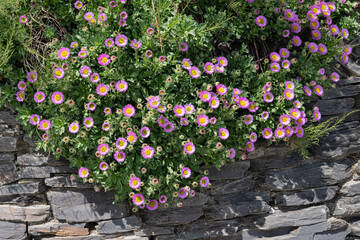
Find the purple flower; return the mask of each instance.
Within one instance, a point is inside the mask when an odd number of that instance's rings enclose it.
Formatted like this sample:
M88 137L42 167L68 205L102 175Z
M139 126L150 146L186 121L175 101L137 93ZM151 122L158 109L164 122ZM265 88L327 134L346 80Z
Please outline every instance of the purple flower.
M314 52L313 53L318 51L318 45L316 43L312 42L310 43L309 43L308 47L310 52Z
M77 133L79 130L79 124L76 122L74 122L70 124L69 127L69 131L72 133Z
M39 115L35 114L31 115L29 120L30 122L30 124L35 125L35 126L39 124L40 120L40 119Z
M44 101L46 97L45 93L41 91L39 91L34 94L34 98L35 102L40 103Z
M196 149L193 143L189 142L188 142L184 145L184 149L185 153L189 154L190 155L194 153Z
M267 23L267 19L263 16L261 15L257 17L256 20L256 24L260 27L265 27Z
M128 42L128 38L124 35L123 34L116 36L115 40L115 44L118 46L122 47L126 46Z
M110 56L107 54L100 54L98 58L98 63L103 66L107 66L110 62Z
M40 129L44 131L49 130L51 126L51 124L49 120L43 119L45 120L41 120L39 124Z
M63 103L64 99L64 96L62 92L57 91L53 93L51 97L53 103L55 104L59 104Z
M59 59L60 59L64 60L69 58L70 54L70 49L65 47L59 49L57 54L58 54Z
M324 44L320 43L318 46L318 51L321 55L325 55L327 52L327 48Z
M280 71L280 69L281 69L279 64L275 62L272 62L270 65L271 70L276 73Z
M86 78L90 77L90 76L92 72L93 71L89 68L91 67L86 66L82 66L80 69L80 73L81 77Z
M132 49L137 49L141 47L141 42L136 40L137 39L133 39L131 42L130 47L134 48Z
M189 70L189 75L190 73L191 77L196 78L200 77L200 70L196 67L191 67Z
M98 85L96 90L98 95L103 96L107 95L108 91L109 91L109 87L105 84L100 84Z
M222 140L226 140L229 136L229 131L225 128L220 128L218 131L218 135Z
M299 38L301 37L295 36L292 38L292 44L293 42L294 46L298 46L297 47L301 45L302 43L301 39Z
M222 56L218 58L218 64L223 67L226 67L228 64L228 60L224 57Z
M54 77L58 79L62 79L65 75L65 71L64 70L60 68L56 68L55 70L54 68L53 75Z
M191 172L190 168L187 167L183 167L185 168L182 168L181 173L182 177L185 178L189 178L191 176Z
M186 52L188 50L188 46L187 43L183 42L179 44L179 48L182 52Z

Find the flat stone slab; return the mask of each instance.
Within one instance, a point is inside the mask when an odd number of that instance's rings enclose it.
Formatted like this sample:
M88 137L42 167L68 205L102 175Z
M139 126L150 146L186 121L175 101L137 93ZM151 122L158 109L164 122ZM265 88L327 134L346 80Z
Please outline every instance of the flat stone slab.
M0 111L0 123L7 124L17 124L18 122L16 120L16 115L15 115L9 111Z
M306 163L299 165L293 168L281 170L271 171L265 173L265 185L270 188L274 190L291 190L308 188L319 187L336 184L344 181L352 176L351 168L352 164L350 160L346 159L342 159L344 160L334 161L320 162Z
M0 139L0 151L3 152L12 152L17 151L17 145L18 139L15 137L6 136L2 136Z
M107 221L102 221L97 223L99 224L96 227L97 232L101 234L113 234L127 232L132 231L138 229L142 226L142 224L139 218L135 216L130 216L125 218Z
M45 236L49 235L64 236L78 236L89 235L89 229L85 228L85 224L84 223L80 224L75 224L71 225L66 223L52 222L48 222L43 224L38 225L34 225L28 226L28 233L33 236Z
M337 98L354 96L358 95L360 91L360 85L350 85L352 86L347 86L336 88L334 88L327 90L322 98L323 100Z
M80 191L72 191L68 190L66 191L51 191L47 192L47 197L51 204L53 213L55 218L59 220L64 220L69 223L84 222L95 222L105 220L121 218L125 217L129 215L129 211L128 207L124 205L120 207L117 205L112 203L114 199L113 194L109 192Z
M51 176L51 174L58 173L63 173L61 174L68 173L76 173L76 170L77 169L64 166L59 166L55 167L51 166L45 166L41 167L25 167L23 171L22 170L21 178L27 179L28 178L38 178L36 179L43 178L50 178Z
M348 196L360 195L360 181L349 181L344 184L340 190L340 193L345 195Z
M1 221L0 222L0 238L3 240L22 240L27 239L26 228L26 224L22 223L5 222Z
M209 167L205 167L202 169L207 170L209 171L209 172L208 176L210 180L217 180L234 179L238 179L243 177L245 172L249 169L250 165L250 161L242 161L238 162L235 162L229 165L225 166L224 166L219 170L214 167L215 166Z
M50 206L48 205L36 205L25 207L18 206L14 205L0 205L0 221L12 221L33 222L40 222L45 220L49 217L50 213Z
M195 207L184 207L177 209L171 209L163 211L145 211L142 213L140 213L141 218L145 224L152 226L159 226L180 225L190 223L200 218L203 214L204 213L202 207L197 206Z
M338 81L339 85L343 85L354 84L360 83L360 77L352 77L350 78L344 79L340 79L339 83Z
M330 200L334 198L339 188L340 187L334 186L330 186L332 187L325 187L310 189L302 190L294 192L283 192L276 194L275 201L277 205L284 206L297 206L308 205L323 202Z
M316 104L316 106L318 106L320 111L323 116L330 115L334 115L343 113L347 110L352 108L353 107L355 103L355 99L353 98L343 98L339 99L321 100L319 100Z
M146 226L142 226L141 229L138 229L134 231L134 234L138 236L148 236L163 235L167 235L174 234L174 227L160 227Z
M303 209L295 210L276 210L275 213L266 216L262 218L255 222L255 226L259 229L267 230L285 227L294 227L301 226L310 225L327 221L327 216L329 209L325 206L314 206L316 207L311 207Z
M3 162L5 163L0 163L0 186L6 184L14 182L18 180L19 178L18 174L16 171L16 165L12 162Z
M41 182L34 182L30 183L22 183L18 184L6 185L0 187L0 197L11 196L17 195L32 194L37 194L43 192L46 188L46 186Z
M334 212L333 213L334 216L345 217L360 217L360 195L354 195L356 196L347 197L343 197L337 200Z
M45 184L50 187L55 187L60 188L64 187L71 188L91 188L95 187L93 185L89 183L85 183L78 179L71 180L69 175L67 176L57 176L50 178L46 178L45 180Z
M249 191L254 188L255 184L255 180L254 180L252 175L250 175L243 178L237 180L231 181L227 180L219 181L215 181L212 185L211 189L210 190L211 195L219 195L230 194Z
M49 156L48 154L36 152L27 152L25 153L19 153L17 157L16 163L19 165L30 166L37 166L46 165L51 157L51 155Z
M249 215L262 213L266 213L270 211L270 206L267 204L272 200L269 193L261 192L251 192L247 193L218 196L216 196L215 199L220 205L212 205L206 208L205 209L205 216L215 220L228 219L237 217L241 217Z

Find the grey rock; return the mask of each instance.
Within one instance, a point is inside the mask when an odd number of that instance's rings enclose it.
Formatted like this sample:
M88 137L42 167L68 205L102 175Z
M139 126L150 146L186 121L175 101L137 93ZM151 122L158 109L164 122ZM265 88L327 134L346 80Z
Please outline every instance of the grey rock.
M0 153L0 163L2 162L11 161L15 160L15 154L11 153Z
M21 178L25 178L23 179L30 178L50 178L52 173L62 173L60 174L69 173L76 173L76 170L77 169L64 166L59 166L55 167L51 166L45 166L41 167L25 167L23 171L22 170Z
M345 236L350 232L350 230L345 220L331 218L327 221L314 224L297 227L285 227L274 229L267 230L249 229L245 229L242 235L244 240L262 239L265 240L315 240L313 239L336 240L345 239Z
M326 222L329 209L325 206L314 206L316 207L311 207L303 209L295 210L277 210L273 213L261 218L255 222L255 226L259 229L267 230L279 228L284 227L290 227L310 225L323 222Z
M7 163L1 163L0 166L0 186L6 184L11 183L18 180L19 178L19 177L16 171L16 167L14 163L13 162L9 162Z
M351 196L358 195L360 194L360 181L349 181L344 184L339 192L347 196Z
M0 205L0 220L9 221L13 221L34 222L39 222L43 221L49 216L50 212L50 206L48 205L36 205L32 206L24 207L13 205Z
M0 136L10 136L19 135L23 133L21 130L20 126L18 125L6 125L0 124Z
M360 66L359 66L353 61L352 60L350 57L349 60L347 64L346 65L342 64L342 65L351 75L356 77L360 77Z
M26 224L22 223L5 222L1 221L0 221L0 239L3 240L20 240L27 239L26 228Z
M338 81L339 85L346 85L360 83L360 77L353 77L345 79L340 79L339 83Z
M176 235L174 234L171 234L167 235L162 235L156 236L155 240L172 240L176 239Z
M196 239L214 237L233 235L239 230L240 226L239 222L237 220L217 221L202 220L192 223L193 224L188 224L182 227L178 231L178 237L175 239Z
M59 220L65 220L69 223L84 222L94 222L102 220L107 220L111 219L122 218L128 215L128 210L127 206L119 206L112 203L114 199L113 194L109 192L77 191L47 191L47 197L51 204L52 210L55 218Z
M265 213L270 211L270 206L267 204L272 200L270 194L261 192L252 192L248 193L232 195L216 196L215 199L220 205L213 205L205 208L205 216L215 220L228 219L237 217L241 217L254 214Z
M85 228L85 224L84 223L80 224L72 224L72 225L65 223L54 222L52 221L53 222L49 222L42 224L38 225L34 225L28 226L28 233L33 236L44 236L48 235L65 236L78 236L89 235L89 229Z
M103 239L112 240L149 240L149 238L148 237L144 237L132 235L129 235L123 236L123 234L119 235L120 234L112 235L100 235L95 233L87 236L83 236L61 237L50 237L44 238L42 239L51 240L105 240Z
M276 190L291 190L307 188L318 187L329 185L333 185L341 182L351 177L352 174L351 169L352 162L348 159L344 159L339 161L306 163L302 164L290 169L271 171L265 173L265 185L270 188Z
M208 170L209 171L209 175L208 176L210 180L215 180L234 179L238 179L243 177L245 172L247 171L250 166L250 162L248 161L242 161L240 162L235 162L229 165L223 167L219 170L214 167L215 166L210 167L206 167L202 169L204 170Z
M4 136L0 138L0 151L3 152L12 152L17 151L17 145L18 139L16 137Z
M264 158L256 158L251 160L251 163L250 170L255 171L262 171L271 169L282 168L290 166L300 162L304 159L298 154L292 154L289 156L279 156L277 155Z
M197 192L195 196L193 197L188 197L185 199L181 200L182 204L183 202L183 207L192 206L202 206L206 204L210 201L210 197L206 194ZM176 205L174 202L173 207L176 207Z
M163 235L167 235L174 234L174 227L160 227L146 226L142 226L142 228L134 231L134 234L138 236L148 236Z
M60 188L64 187L73 188L91 188L95 187L93 185L89 183L85 183L78 179L71 180L69 175L65 176L57 176L50 178L46 178L45 180L45 184L50 187L56 187Z
M0 204L15 204L20 206L39 205L43 205L48 203L44 194L37 194L35 195L20 195L4 196L0 196Z
M324 100L336 98L345 97L355 96L359 94L360 90L360 85L350 85L352 86L347 86L336 88L330 89L326 91L324 96L321 98L324 99Z
M35 194L43 192L46 188L46 186L41 182L34 182L32 183L15 184L9 185L5 185L0 187L0 197L18 195L31 194Z
M229 194L248 191L254 188L255 184L255 180L254 180L252 175L250 175L243 178L233 181L216 181L212 183L211 191L211 195L220 195Z
M27 152L25 153L20 153L18 154L16 163L19 165L30 166L37 166L46 165L48 162L50 157L49 154L42 153L36 152Z
M11 124L15 124L17 123L16 118L16 114L15 116L12 112L8 111L0 111L0 123Z
M183 208L161 211L157 211L149 212L147 211L140 214L142 219L145 224L152 226L158 226L167 225L165 226L173 225L177 225L186 224L194 221L198 219L203 215L203 211L202 207L183 207Z
M336 203L335 209L333 213L333 216L346 217L359 217L360 215L360 195L354 195L356 196L347 197L343 197L337 200Z
M319 158L324 159L330 159L337 160L348 156L352 154L360 152L360 144L349 142L351 141L346 141L337 146L330 143L325 143L321 145L322 146L316 148L316 154Z
M96 226L96 229L98 233L103 234L113 234L127 232L132 231L138 229L142 226L142 224L138 217L134 216L130 216L125 218L107 221L104 221L98 222L98 226Z
M23 141L29 144L30 147L36 147L37 145L38 140L33 137L31 137L26 135L23 137Z
M358 220L350 222L351 226L351 231L354 235L359 237L360 235L360 220Z
M283 143L279 143L278 145L274 146L268 146L266 141L262 140L264 139L259 139L257 143L256 150L248 154L247 159L252 161L254 159L260 158L265 159L271 156L283 157L287 155L291 152L291 148L287 146Z
M294 192L284 192L276 194L275 200L277 205L284 206L298 206L307 205L328 201L334 198L339 188L340 187L334 186L330 186L332 187L325 187L310 189L302 190Z
M318 106L320 111L323 116L330 115L340 114L345 112L347 109L351 109L354 105L355 104L355 100L352 98L343 98L339 99L321 100L319 100L316 104L316 106Z

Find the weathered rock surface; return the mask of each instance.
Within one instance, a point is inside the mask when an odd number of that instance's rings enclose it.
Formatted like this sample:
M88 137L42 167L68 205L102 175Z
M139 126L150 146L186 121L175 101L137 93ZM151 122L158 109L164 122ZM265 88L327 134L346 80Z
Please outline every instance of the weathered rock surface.
M0 163L0 186L6 184L11 183L19 179L19 177L16 171L16 167L14 163L12 162L3 162L5 163Z
M278 155L272 156L265 158L256 158L251 160L251 163L250 170L257 171L261 171L278 168L282 168L293 165L301 161L302 157L297 154L293 154L289 156L280 156Z
M255 184L255 180L254 180L252 175L250 175L243 178L233 181L217 181L213 183L211 189L210 188L211 194L212 195L220 195L229 194L248 191L254 188Z
M4 162L11 161L15 160L15 154L13 153L0 153L0 163Z
M64 187L71 188L91 188L95 187L93 185L89 183L85 183L78 179L71 180L69 175L65 176L58 176L50 178L46 178L45 180L45 184L50 187L55 187L60 188Z
M142 224L139 218L135 216L132 216L124 218L108 221L102 221L97 224L99 224L96 228L97 232L101 234L113 234L127 232L140 228Z
M311 207L303 209L297 210L276 210L275 213L267 215L266 217L261 218L255 222L256 227L259 229L267 230L279 228L288 227L301 226L310 225L327 221L327 216L329 209L325 206L314 206L316 207Z
M72 168L64 166L59 166L55 167L51 166L45 166L41 167L25 167L21 175L21 178L50 178L52 173L74 173L76 172L75 168Z
M209 175L208 175L210 180L218 180L231 179L235 179L242 178L250 166L250 162L248 161L242 161L238 162L235 162L227 166L221 167L220 171L214 167L205 167L204 170L208 170L209 171Z
M19 165L32 166L37 166L46 165L50 159L54 157L50 157L49 154L36 152L25 152L27 153L22 153L18 154L16 163Z
M307 188L318 187L329 185L333 185L342 182L351 177L352 174L351 169L351 161L347 159L342 159L344 160L336 161L321 162L305 163L297 166L293 168L281 170L271 171L265 173L265 185L270 188L276 190L290 190Z
M32 225L28 227L28 233L33 236L44 236L48 235L65 236L78 236L89 235L89 229L85 228L85 224L75 224L71 225L66 223L52 222L48 222L43 224L37 225Z
M51 204L53 213L55 217L59 220L65 220L69 223L84 222L93 222L112 219L122 218L128 215L129 209L125 206L120 207L117 205L112 203L113 201L113 194L109 192L102 192L75 191L47 191L47 196Z
M358 195L360 194L360 181L349 181L344 184L339 192L347 196L351 196Z
M325 187L310 189L303 190L295 192L284 192L276 194L275 200L277 205L286 206L297 206L308 205L322 202L330 200L334 198L339 188L340 187L334 186L330 186L332 187Z
M0 111L0 123L7 124L18 124L17 120L16 122L16 117L12 112L8 111Z
M342 79L339 81L339 85L344 85L353 84L360 83L360 77L350 77L352 78Z
M185 207L178 209L174 209L171 211L167 210L163 211L156 211L150 212L146 211L146 212L140 214L143 221L145 223L148 225L154 226L158 226L165 225L163 226L186 224L194 221L198 219L203 215L203 211L202 207Z
M147 236L164 235L170 235L174 234L174 227L160 227L146 226L142 226L142 228L134 231L134 234L138 236Z
M205 209L205 215L210 218L215 220L226 219L245 216L249 215L269 212L270 208L268 204L271 200L270 194L261 192L251 192L248 193L232 195L216 196L215 199L219 204L210 206Z
M240 226L239 222L236 220L229 220L225 221L198 221L192 224L186 225L179 229L178 236L176 239L197 239L213 237L233 235L239 230Z
M3 221L12 221L33 222L38 222L43 221L49 216L50 212L50 206L48 205L36 205L25 207L18 206L14 205L0 205L0 220Z
M356 101L352 98L343 98L339 99L321 100L319 100L316 104L316 106L318 106L320 111L322 115L326 116L327 115L331 115L340 114L345 112L345 110L350 109L354 106L355 102Z
M17 145L18 139L15 137L6 136L2 136L0 139L0 151L3 152L12 152L17 150Z
M353 86L347 86L336 88L330 89L326 91L324 96L321 98L325 100L327 99L330 99L344 97L355 96L359 94L360 90L360 85L357 85Z
M34 182L30 183L25 183L19 184L5 185L0 187L0 197L10 196L17 195L31 194L35 194L43 192L46 188L46 186L41 182Z
M334 212L333 213L334 216L345 217L360 217L360 195L354 195L356 196L347 197L343 197L337 200Z
M0 239L3 240L21 240L26 239L27 236L26 231L26 224L22 223L5 222L1 221L0 222Z

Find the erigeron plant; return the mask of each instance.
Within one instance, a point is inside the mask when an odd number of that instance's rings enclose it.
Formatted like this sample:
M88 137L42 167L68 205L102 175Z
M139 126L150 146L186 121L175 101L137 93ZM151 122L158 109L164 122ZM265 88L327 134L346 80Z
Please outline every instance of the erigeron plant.
M259 137L270 142L293 141L303 137L305 123L320 121L321 114L318 108L305 109L304 104L309 96L323 96L325 88L340 80L339 74L329 70L334 59L339 57L345 65L352 48L342 41L348 37L347 29L339 29L331 19L331 14L341 7L341 3L317 2L295 13L290 6L297 6L293 0L287 5L278 1L274 13L283 16L279 23L284 30L281 38L285 44L261 61L254 62L245 45L237 52L225 57L211 55L211 29L179 11L180 1L159 1L159 5L140 0L127 3L123 0L109 2L105 4L74 2L74 10L80 29L65 41L54 40L46 69L42 71L29 71L23 81L18 82L16 98L20 104L18 117L28 132L41 138L38 147L51 152L57 157L63 156L79 169L79 177L103 187L107 190L115 190L115 201L122 202L129 197L135 212L140 208L155 210L161 203L166 207L175 200L180 207L185 198L193 197L198 190L211 185L203 165L214 165L219 168L238 159L245 160L248 153L255 150ZM246 11L251 10L255 15L250 27L264 31L270 23L256 6L268 2L256 0L243 3ZM24 15L18 19L24 24L30 24L28 16Z

